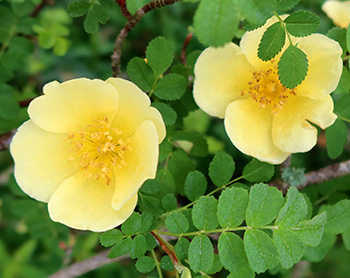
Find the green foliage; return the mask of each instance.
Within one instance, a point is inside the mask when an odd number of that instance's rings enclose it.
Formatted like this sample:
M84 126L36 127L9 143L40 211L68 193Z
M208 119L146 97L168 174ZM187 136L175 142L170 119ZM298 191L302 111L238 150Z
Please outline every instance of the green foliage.
M286 11L291 9L298 4L300 0L278 0L277 5L277 9L285 10Z
M283 25L279 22L275 22L277 23L272 24L264 33L260 42L258 52L258 57L264 61L267 61L275 57L282 49L285 43L285 31Z
M152 103L152 106L156 108L161 114L163 119L166 126L170 126L174 124L176 120L177 116L176 112L168 105L160 102L156 103Z
M110 13L115 6L114 0L100 0L98 1L80 0L77 1L73 2L68 6L67 11L70 16L74 18L76 17L80 17L86 14L86 17L84 21L84 28L87 33L96 33L99 28L99 24L106 24L110 17Z
M203 174L198 171L194 171L189 173L186 179L184 187L185 193L187 197L190 201L194 201L200 197L204 194L207 188L207 180Z
M194 17L194 27L197 35L199 39L203 44L217 46L221 46L228 42L232 40L237 29L239 20L239 15L235 6L235 0L220 0L216 1L208 0L202 0L199 5Z
M129 61L127 68L127 73L131 81L138 85L143 91L150 92L152 89L156 80L151 68L149 66L145 61L145 60L138 57L134 57L133 59Z
M194 226L198 229L201 230L212 230L216 228L218 224L217 215L216 217L217 207L217 200L212 196L202 196L196 203L193 208L192 214L192 218Z
M308 68L308 60L306 54L301 50L294 45L290 45L284 52L279 61L278 66L279 78L283 85L288 88L291 89L295 88L298 85L304 80L307 74Z
M161 99L168 100L175 100L181 98L185 92L187 83L184 77L178 74L172 73L167 75L163 78L161 78L155 87L154 94Z
M251 182L265 182L270 180L274 173L274 166L270 164L263 162L260 161L256 159L253 159L244 167L242 177L248 181Z
M343 55L341 56L344 56L347 51L347 40L346 38L347 32L345 28L335 27L333 28L327 32L327 36L332 39L336 40L340 45L341 46L343 51Z
M185 233L188 231L189 227L189 223L187 219L182 213L178 211L175 211L173 212L167 216L165 223L166 227L170 232L178 234Z
M302 37L307 36L315 32L318 28L320 24L320 18L315 14L311 12L307 11L297 11L292 14L285 19L284 22L286 26L288 32L292 35L296 37Z
M284 203L284 199L282 193L275 188L269 186L265 184L260 183L253 186L250 191L249 200L246 213L246 219L247 225L254 227L259 227L264 226L271 223L277 216Z
M259 230L247 230L244 235L244 247L251 267L256 273L260 273L264 272L268 269L272 269L278 265L279 261L277 250L275 245L270 236L264 232Z
M223 228L233 228L239 226L244 221L245 217L245 213L248 203L248 192L241 188L237 188L233 187L225 190L221 194L219 199L217 215L219 223Z
M347 140L348 134L348 132L346 124L341 119L337 119L334 124L326 129L327 154L331 159L335 159L339 157L342 153L344 149Z
M231 275L234 277L255 277L254 273L249 266L248 260L245 252L243 243L242 239L238 236L232 233L227 232L223 232L219 238L218 247L221 261L223 265L226 269L230 271Z
M214 256L214 250L212 244L210 240L207 236L203 235L197 235L191 242L189 246L188 255L189 261L191 268L194 272L202 271L206 272L210 270L213 264Z
M113 229L104 233L100 236L100 244L105 247L110 247L118 243L123 240L123 235L121 232L121 231Z
M275 7L276 7L277 1L275 0L267 0L263 1L257 0L251 0L245 1L235 0L236 5L239 7L243 15L244 15L248 22L254 25L260 25L264 23L272 14Z
M227 183L231 178L234 172L235 168L235 163L231 156L226 153L226 152L221 150L216 153L209 167L209 175L211 179L216 186L220 187Z
M321 208L321 211L325 211L327 214L327 221L325 225L325 232L334 234L338 234L343 232L350 228L350 220L349 222L350 214L350 200L342 200L340 201L334 205L326 205Z
M146 273L150 272L155 268L155 264L154 260L150 257L146 256L143 256L138 259L135 266L136 266L137 270L142 273Z

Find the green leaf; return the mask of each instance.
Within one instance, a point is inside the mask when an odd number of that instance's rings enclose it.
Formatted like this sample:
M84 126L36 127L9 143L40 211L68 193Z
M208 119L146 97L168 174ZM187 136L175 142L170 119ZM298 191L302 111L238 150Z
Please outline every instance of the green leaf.
M304 253L305 249L305 245L302 240L294 231L283 229L275 229L273 233L273 240L277 248L278 254L279 252L280 260L281 264L284 269L288 269L292 267L296 263L300 261Z
M213 230L217 227L218 223L217 216L216 217L217 207L217 200L212 196L202 196L195 204L193 207L192 213L192 217L193 223L196 228L200 230L204 230L208 231Z
M286 11L291 9L298 4L300 0L278 0L277 5L277 9L280 9Z
M342 94L339 99L339 100L335 102L334 112L338 115L346 119L349 119L350 121L350 108L349 110L350 102L350 94Z
M153 71L156 76L159 76L165 72L171 65L174 58L174 52L173 45L169 42L163 37L158 37L154 39L148 44L146 51L146 54L147 62Z
M160 263L161 268L167 271L172 271L174 270L174 266L169 256L167 255L166 255L161 258Z
M231 178L235 170L235 163L232 157L224 151L220 149L215 155L212 161L209 166L209 175L211 179L216 186L220 187L227 183Z
M219 199L217 216L221 227L226 228L234 228L238 226L243 222L245 218L245 214L248 203L248 193L246 189L232 187L223 191L220 196Z
M144 235L140 234L139 234L135 236L131 243L129 253L130 251L130 257L133 259L142 257L146 252L147 250L147 243L145 238Z
M213 274L217 273L222 270L223 266L220 260L220 256L218 254L214 254L213 266L212 267L207 273L209 274Z
M170 193L170 194L165 195L162 200L162 205L165 211L170 211L176 209L177 205L177 200L175 196L175 195Z
M175 251L177 256L180 260L184 260L187 259L188 255L189 244L190 244L188 240L186 238L180 237L178 241L176 242L175 247Z
M189 172L195 170L194 166L191 160L190 159L184 152L180 151L177 151L173 152L169 160L168 168L171 173L175 178L176 176L175 182L177 187L177 191L182 195L185 195L184 190L184 183L187 176Z
M154 179L152 180L146 180L140 189L140 192L144 194L151 195L153 195L160 191L161 185L160 181L158 179Z
M214 256L214 250L212 244L210 240L207 236L203 235L197 235L191 242L189 247L188 254L189 262L192 270L195 272L201 271L206 272L210 270L213 264Z
M195 133L191 132L178 130L179 131L172 132L171 137L175 144L179 146L185 150L188 154L195 156L203 157L208 155L208 145L204 137Z
M163 213L162 205L161 204L160 200L156 197L145 195L140 195L139 206L140 210L144 213L149 213L153 215L157 216Z
M133 57L135 58L131 59L127 66L127 72L129 79L141 88L141 90L145 91L146 92L150 92L155 82L155 77L151 69L147 63L142 59L138 57Z
M335 27L333 28L327 32L327 36L332 39L333 39L339 43L342 48L343 52L342 57L344 57L346 52L347 52L347 31L345 28Z
M256 159L253 159L244 167L242 177L243 178L250 182L266 182L270 180L274 174L274 166L270 164L263 162L260 161Z
M141 230L140 228L138 232L141 233L145 233L150 231L155 228L153 227L154 223L153 222L154 218L152 214L146 212L141 215Z
M184 260L187 259L188 255L188 249L190 245L190 243L186 238L180 237L178 241L176 242L175 247L175 251L176 255L180 260Z
M315 32L318 28L320 24L320 18L315 14L309 11L305 11L301 10L293 13L284 20L287 29L290 34L296 37L300 37L307 36Z
M86 17L84 21L84 28L86 32L92 34L97 32L99 27L98 22L98 21L95 16L93 12L88 12Z
M20 111L20 107L16 100L13 98L4 96L0 96L0 118L6 119L7 120L12 119L17 117Z
M327 220L327 215L324 211L323 213L317 215L311 220L306 220L301 222L294 228L293 229L302 239L305 244L310 246L315 247L321 242L323 234L325 224Z
M302 194L298 192L298 190L294 187L290 187L287 193L286 201L284 205L280 211L274 225L278 225L280 227L288 228L293 227L300 222L305 219L308 212L308 207L305 199Z
M253 227L261 227L267 225L273 221L277 216L284 203L284 199L282 193L278 189L274 187L270 187L269 185L260 183L255 185L251 188L248 206L246 212L246 222L248 226Z
M122 224L121 229L124 235L130 236L136 234L141 228L141 216L139 213L133 212L133 214Z
M123 234L118 230L115 229L108 231L100 235L100 244L105 247L109 247L118 243L123 240Z
M204 194L207 188L207 181L206 177L200 172L198 171L194 171L189 173L185 181L184 189L185 191L186 196L190 201L194 201Z
M235 0L236 3L247 20L250 23L254 25L261 25L271 16L272 16L274 10L276 6L276 0L263 0L265 1L257 0L247 0L243 1L239 0Z
M350 252L350 228L346 230L342 233L342 240L343 238L344 245L348 252L349 250Z
M155 88L154 93L156 96L162 99L167 100L175 100L180 98L182 97L186 90L187 83L184 77L178 74L172 73L167 75L158 82Z
M248 259L250 265L253 270L258 274L264 272L268 269L276 267L279 263L279 259L277 250L275 245L270 236L264 232L259 230L251 229L253 230L247 230L244 235L244 246Z
M267 29L264 33L259 44L258 53L258 57L264 61L267 61L275 57L282 49L285 43L285 31L281 23L280 22L276 22L268 28Z
M186 65L188 69L191 76L194 76L194 69L196 62L202 51L198 50L196 50L187 55L186 60Z
M218 246L220 259L224 267L231 272L232 277L238 277L251 278L255 277L254 271L250 268L246 254L244 248L243 242L240 237L233 233L227 232L223 232L219 239Z
M147 251L150 251L157 247L157 242L153 236L149 233L145 233L144 235L146 240L147 247Z
M187 219L182 213L178 211L174 211L168 215L165 221L166 228L172 233L179 234L185 233L188 231L189 227L189 223Z
M137 261L135 265L138 271L142 273L146 273L150 272L155 268L155 264L154 259L148 256L141 256Z
M294 45L290 45L284 52L279 61L278 64L279 79L284 86L290 89L292 89L302 83L305 78L307 74L308 68L308 60L306 54L301 50Z
M350 90L350 73L348 69L344 66L343 67L342 74L340 80L336 89L335 89L333 93L337 94L348 93Z
M199 39L203 44L215 46L221 46L228 42L232 40L236 31L238 27L239 20L239 16L236 6L235 8L234 0L218 0L214 1L210 0L202 0L199 5L196 11L194 18L194 25L195 31Z
M350 228L350 200L342 200L332 206L330 205L323 206L320 211L325 211L327 214L327 221L325 227L325 232L334 234L338 234L343 232Z
M156 108L161 114L163 119L166 126L170 126L174 124L176 120L177 116L177 115L174 109L172 109L169 105L159 102L155 102L157 103L152 103L152 106Z
M346 124L341 119L337 119L332 126L328 127L325 132L326 134L327 152L328 156L332 159L335 159L339 157L342 153L344 149L346 142L347 142L348 132Z
M304 256L306 259L312 262L318 262L324 259L329 250L334 244L336 240L336 235L334 234L324 233L321 241L319 245L315 247L307 246Z
M132 239L129 237L127 237L127 238L116 244L110 251L107 256L108 258L112 259L120 256L129 252L132 243Z
M69 4L67 8L67 13L68 11L69 16L73 17L73 18L82 16L87 13L90 7L90 5L89 1L85 0L79 0Z
M150 1L147 0L126 0L128 10L129 10L131 14L133 14L139 9L145 5Z

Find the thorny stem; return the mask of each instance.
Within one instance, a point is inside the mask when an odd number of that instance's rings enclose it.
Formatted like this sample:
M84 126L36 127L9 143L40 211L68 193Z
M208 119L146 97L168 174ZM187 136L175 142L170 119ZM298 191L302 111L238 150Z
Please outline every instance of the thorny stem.
M191 40L193 36L193 33L191 32L189 32L187 36L186 37L186 38L182 47L181 54L181 61L184 66L186 66L186 51L187 47Z
M111 57L112 61L112 72L114 77L119 76L121 71L121 65L122 45L130 32L141 20L144 15L150 11L164 6L173 4L181 0L154 0L137 10L137 11L128 21L117 37L115 42L114 49L113 53Z
M128 9L127 10L126 0L116 0L116 2L119 6L121 8L122 14L128 19L126 20L131 20L132 16Z

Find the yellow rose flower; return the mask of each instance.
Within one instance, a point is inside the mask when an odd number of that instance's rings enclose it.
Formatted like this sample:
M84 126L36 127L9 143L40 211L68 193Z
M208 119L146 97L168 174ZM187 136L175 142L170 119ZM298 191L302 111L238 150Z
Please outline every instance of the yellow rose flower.
M149 98L134 83L118 78L111 78L106 81L80 78L61 83L54 81L44 86L44 95L33 100L28 109L30 119L19 128L10 146L10 150L15 162L15 177L22 190L33 198L48 203L48 208L51 219L76 229L96 231L104 231L120 225L132 214L137 202L137 191L146 179L155 178L158 161L159 143L165 138L165 128L161 115L155 108L151 107Z
M343 28L348 28L348 27L350 23L350 1L340 1L328 0L330 1L326 1L322 6L322 9L327 15L334 23L334 24Z
M309 68L306 79L297 87L291 91L282 85L278 78L277 65L281 53L273 59L267 62L260 60L257 55L258 45L265 30L277 20L271 17L263 27L247 33L243 36L239 46L233 43L229 43L220 48L210 47L203 51L196 63L195 68L194 98L199 107L211 116L225 118L224 122L226 131L233 144L241 151L260 160L274 164L280 164L292 153L309 151L316 144L317 136L317 130L310 123L316 124L323 129L333 124L337 117L333 112L333 101L329 94L337 87L342 71L341 49L338 43L320 34L315 34L301 38L292 38L294 44L298 43L298 47L306 53L309 61Z

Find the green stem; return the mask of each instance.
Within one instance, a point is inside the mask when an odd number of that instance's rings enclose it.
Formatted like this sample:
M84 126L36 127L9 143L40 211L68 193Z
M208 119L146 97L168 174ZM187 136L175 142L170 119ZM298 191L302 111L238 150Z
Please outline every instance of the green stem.
M155 81L149 94L149 97L151 97L155 90L155 88L158 82L159 78L159 77L160 76L156 77Z
M162 271L161 269L159 260L158 260L156 255L154 251L155 250L151 250L152 256L155 262L157 271L158 273L159 278L163 278Z
M338 118L349 123L350 123L350 119L345 118L341 116L340 117L337 113Z
M245 177L243 176L241 176L225 184L221 187L219 187L207 194L206 196L210 196L214 194L219 191L226 189L229 186L241 179ZM184 206L174 210L164 213L160 216L161 218L166 216L171 213L175 211L181 211L185 210L195 204L197 200L196 200Z
M281 24L283 28L284 29L290 44L291 45L293 45L290 35L283 20L281 18L277 13L275 10L274 12L273 12L276 17Z
M208 231L204 230L192 232L178 234L165 231L158 230L154 230L157 234L161 234L178 237L195 236L201 234L211 234L215 233L230 232L246 230L251 229L253 228L248 226L242 226L244 227L228 228L221 228ZM272 230L273 230L277 228L277 226L262 226L264 227L259 227L256 229L267 230L265 229Z

